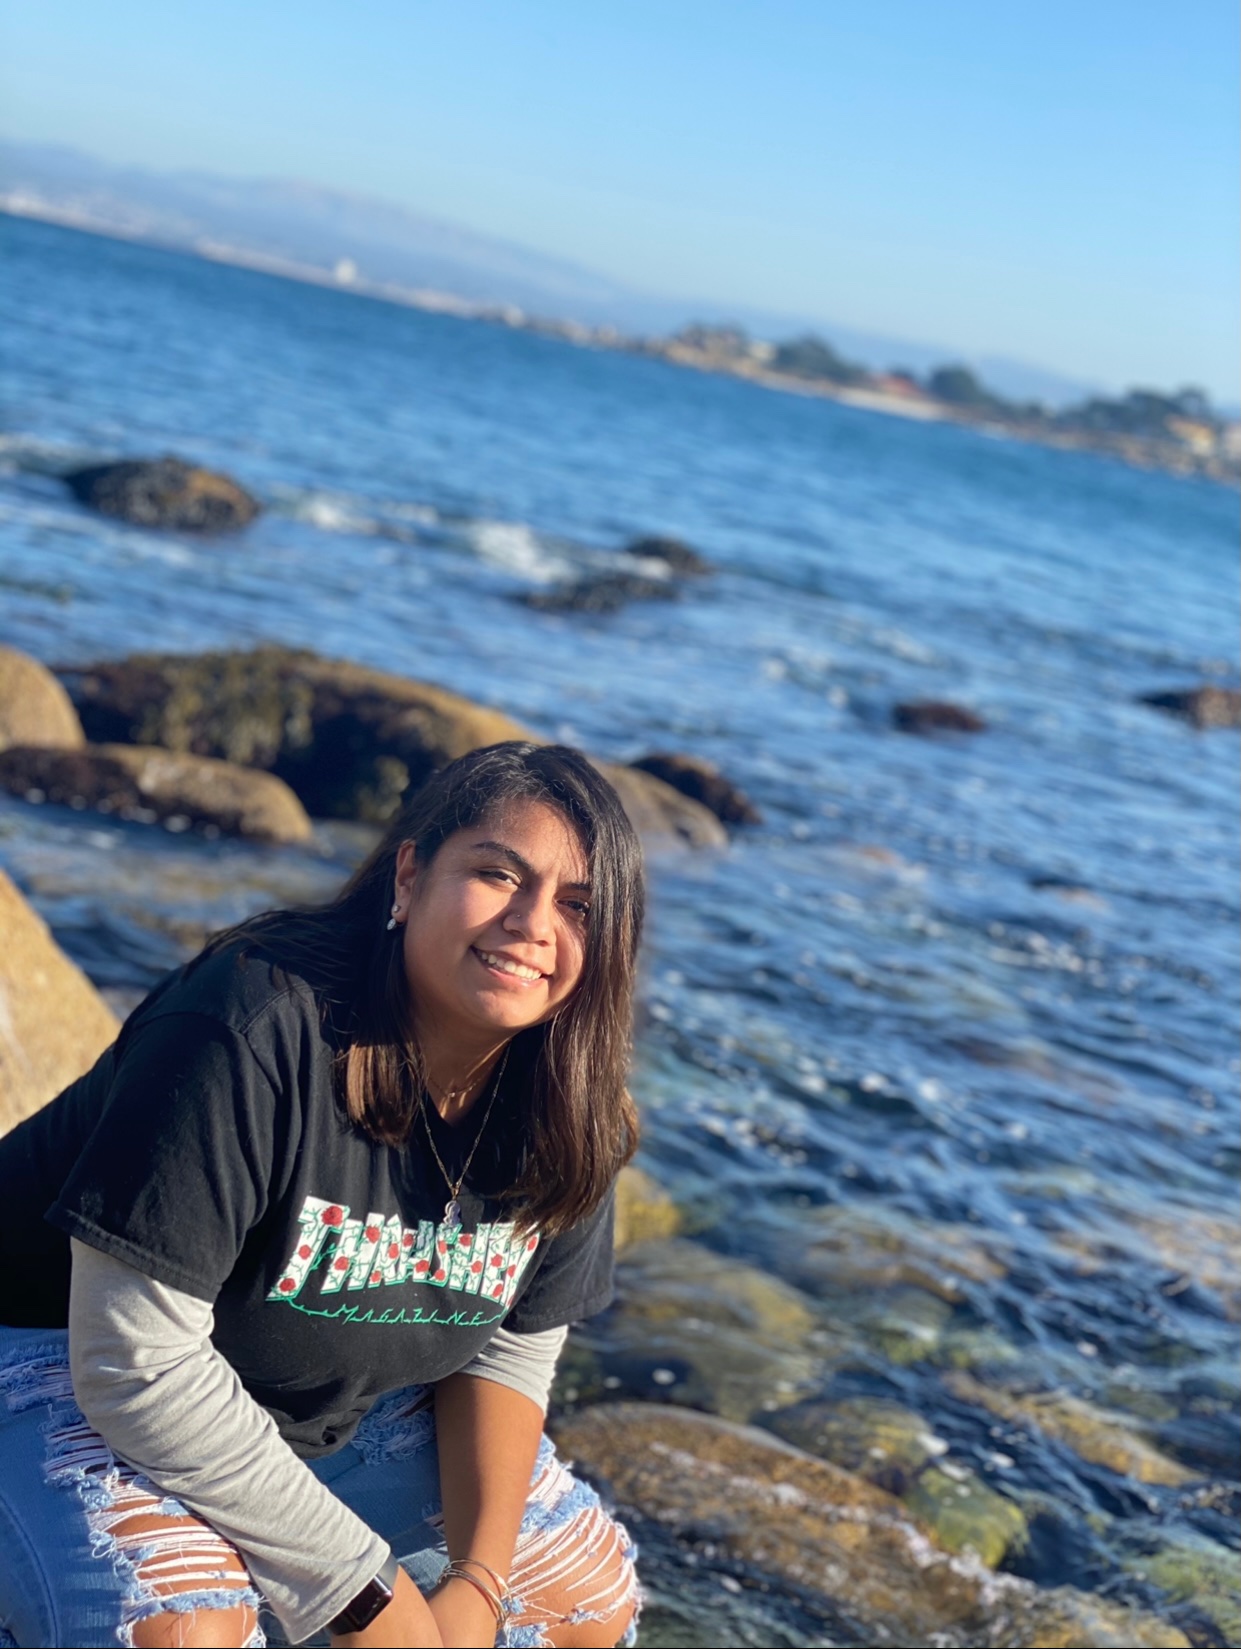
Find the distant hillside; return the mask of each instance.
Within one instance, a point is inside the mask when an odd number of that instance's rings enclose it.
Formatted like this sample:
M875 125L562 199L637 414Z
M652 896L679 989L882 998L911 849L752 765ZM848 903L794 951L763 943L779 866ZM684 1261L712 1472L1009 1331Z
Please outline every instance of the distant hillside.
M809 328L828 333L836 344L865 366L881 369L899 365L923 372L959 350L832 327L820 317L780 314L703 300L683 300L642 292L579 265L375 198L288 179L236 180L195 172L166 172L110 165L67 147L0 142L0 203L37 213L46 210L93 229L200 251L223 249L331 270L347 260L367 282L433 289L482 305L514 305L528 312L629 331L668 332L690 321L735 321L759 337L778 338ZM1096 386L1003 358L982 356L971 363L1001 394L1058 404L1082 398Z

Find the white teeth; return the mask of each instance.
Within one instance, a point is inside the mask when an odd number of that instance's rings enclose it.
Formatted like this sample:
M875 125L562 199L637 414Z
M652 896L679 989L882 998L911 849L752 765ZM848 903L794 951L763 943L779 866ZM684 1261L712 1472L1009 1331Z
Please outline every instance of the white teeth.
M541 971L528 967L492 953L478 951L480 958L488 965L498 970L529 981L534 981L543 977Z

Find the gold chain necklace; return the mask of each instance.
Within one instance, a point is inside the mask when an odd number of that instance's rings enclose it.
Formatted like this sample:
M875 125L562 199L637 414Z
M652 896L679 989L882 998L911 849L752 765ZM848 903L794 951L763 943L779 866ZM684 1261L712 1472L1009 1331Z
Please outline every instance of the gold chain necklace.
M424 1088L420 1096L421 1112L430 1149L449 1190L450 1196L445 1206L442 1220L445 1238L454 1243L462 1223L459 1195L495 1103L508 1060L511 1044L507 1044L492 1085L490 1097L479 1128L460 1174L454 1183L443 1163L435 1143L427 1110L427 1096Z

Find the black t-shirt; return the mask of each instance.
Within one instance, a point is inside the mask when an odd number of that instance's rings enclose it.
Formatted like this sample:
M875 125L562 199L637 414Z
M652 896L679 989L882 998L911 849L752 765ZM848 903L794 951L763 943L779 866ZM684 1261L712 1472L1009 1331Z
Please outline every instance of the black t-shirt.
M454 1180L477 1133L479 1145L460 1195L460 1229L443 1220L449 1191L421 1123L403 1149L380 1144L348 1121L333 1091L333 1032L311 985L262 956L229 951L174 973L137 1009L93 1070L0 1141L0 1204L7 1210L0 1245L0 1323L64 1326L68 1297L69 1235L215 1307L214 1342L299 1455L322 1455L345 1443L372 1402L389 1389L441 1379L466 1365L500 1327L528 1333L568 1324L602 1309L612 1295L612 1196L580 1224L551 1239L516 1232L495 1193L513 1181L522 1146L520 1054L513 1060L481 1135L482 1103L457 1130L426 1109L440 1155Z

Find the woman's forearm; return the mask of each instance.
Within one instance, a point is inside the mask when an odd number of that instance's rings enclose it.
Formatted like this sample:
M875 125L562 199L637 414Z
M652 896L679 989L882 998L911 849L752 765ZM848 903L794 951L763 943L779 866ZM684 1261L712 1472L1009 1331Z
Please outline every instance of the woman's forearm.
M507 1579L529 1493L543 1426L544 1412L534 1401L510 1387L462 1372L438 1383L436 1390L436 1422L446 1539L451 1559L475 1558ZM468 1583L459 1582L456 1589L463 1609L476 1610ZM445 1631L445 1643L452 1641L452 1631Z

